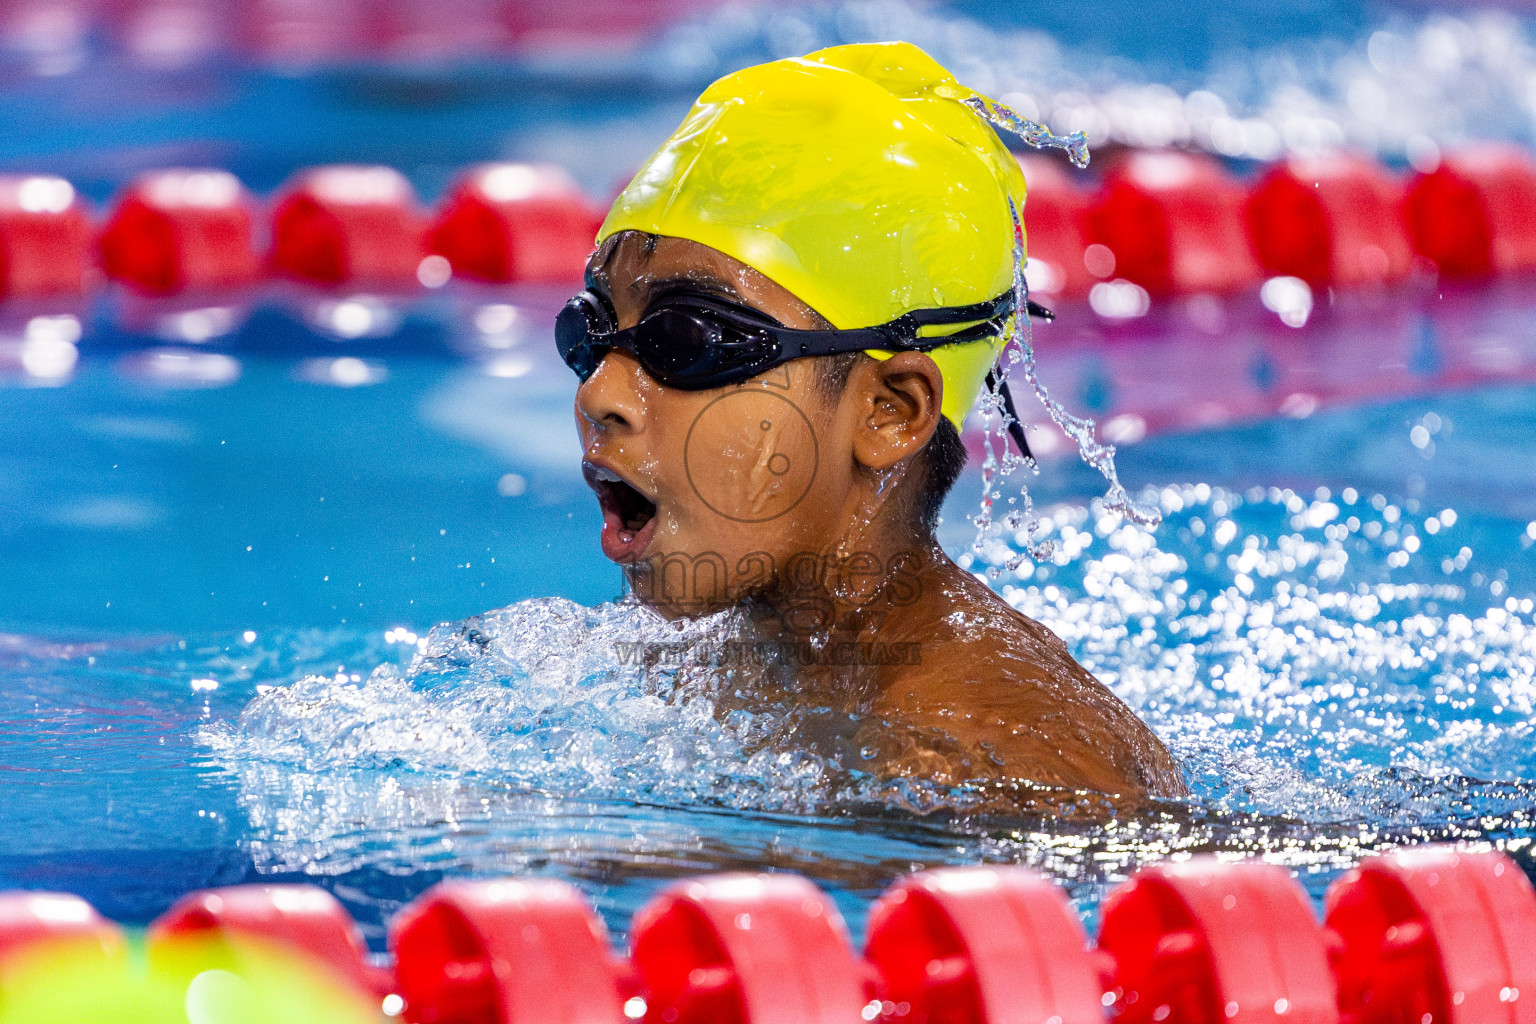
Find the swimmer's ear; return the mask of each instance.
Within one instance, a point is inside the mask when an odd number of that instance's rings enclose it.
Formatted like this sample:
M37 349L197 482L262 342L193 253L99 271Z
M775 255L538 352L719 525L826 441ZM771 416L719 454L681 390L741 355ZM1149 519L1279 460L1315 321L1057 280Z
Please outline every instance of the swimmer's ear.
M924 449L939 424L943 394L943 379L938 367L928 355L916 352L901 352L886 360L863 359L855 367L848 385L859 397L862 418L854 437L854 456L860 464L875 470L884 470Z

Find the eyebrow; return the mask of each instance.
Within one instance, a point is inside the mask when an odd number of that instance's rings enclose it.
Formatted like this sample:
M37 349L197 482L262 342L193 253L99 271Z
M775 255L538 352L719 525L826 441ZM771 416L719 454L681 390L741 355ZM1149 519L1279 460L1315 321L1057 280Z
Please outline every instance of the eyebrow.
M631 281L629 285L630 292L639 292L639 296L647 306L658 297L675 292L691 292L708 294L738 302L742 301L740 293L730 282L716 278L700 277L695 273L661 278L642 277ZM586 288L610 300L612 296L612 286L605 261L603 265L588 268L584 275Z
M676 292L701 293L740 302L741 298L739 291L727 281L690 274L664 278L635 280L630 286L632 290L642 290L647 306L659 297Z

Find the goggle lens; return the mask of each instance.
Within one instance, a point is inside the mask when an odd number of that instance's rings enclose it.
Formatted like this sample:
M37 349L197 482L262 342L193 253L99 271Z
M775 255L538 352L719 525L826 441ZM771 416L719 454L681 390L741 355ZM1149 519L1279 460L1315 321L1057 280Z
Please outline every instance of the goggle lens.
M722 321L708 308L667 307L647 318L637 331L636 348L642 363L657 380L670 386L704 388L747 379L773 363L779 351L777 344L767 337Z
M613 347L631 351L650 375L663 385L690 390L701 390L747 379L776 363L780 349L768 335L725 322L722 314L707 307L667 306L649 315L633 330L614 333L606 329L611 320L597 308L594 299L586 294L573 298L558 315L555 327L557 346L563 359L583 382L593 374L604 355Z
M562 358L583 382L594 373L603 354L591 342L593 336L606 333L608 318L603 315L590 295L584 293L569 300L555 319L555 336L558 350Z

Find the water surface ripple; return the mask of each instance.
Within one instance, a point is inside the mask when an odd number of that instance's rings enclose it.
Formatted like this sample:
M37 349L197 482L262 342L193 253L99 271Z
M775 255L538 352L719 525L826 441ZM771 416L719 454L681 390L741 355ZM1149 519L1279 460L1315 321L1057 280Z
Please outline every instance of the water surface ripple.
M711 642L733 627L726 615L675 625L631 604L583 607L561 599L529 600L418 636L400 630L387 634L398 654L370 672L271 677L240 714L202 726L197 738L236 780L254 862L263 870L337 874L369 867L399 873L554 869L614 883L762 864L802 870L845 892L868 892L915 865L986 860L1032 862L1070 885L1090 914L1103 890L1145 860L1202 851L1258 855L1302 870L1315 894L1342 868L1380 845L1443 838L1495 844L1529 863L1536 756L1532 747L1536 631L1525 534L1502 538L1498 524L1374 495L1184 485L1144 492L1167 516L1156 534L1081 507L1061 506L1047 520L1059 547L1056 564L1024 567L993 583L1013 606L1057 630L1085 664L1144 716L1183 760L1193 798L1109 816L1088 799L1081 814L999 813L996 782L944 787L872 776L853 759L815 742L817 711L744 711L720 700L720 687L681 668L638 665L627 644ZM1003 564L1011 553L1000 543L973 570ZM1486 574L1472 544L1506 568Z

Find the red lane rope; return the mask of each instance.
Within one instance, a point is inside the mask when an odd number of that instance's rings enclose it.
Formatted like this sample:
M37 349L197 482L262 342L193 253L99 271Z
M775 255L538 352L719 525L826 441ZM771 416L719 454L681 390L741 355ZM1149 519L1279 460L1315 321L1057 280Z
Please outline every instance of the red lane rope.
M346 910L325 890L303 885L247 885L189 893L150 927L146 939L148 965L247 972L256 986L275 949L312 967L353 998L416 1024L476 1024L643 1020L651 1024L856 1024L1108 1024L1518 1024L1530 1020L1536 992L1536 891L1514 861L1497 851L1428 844L1370 857L1332 884L1321 923L1296 878L1276 865L1202 857L1144 867L1107 895L1096 945L1091 945L1063 890L1027 867L989 866L926 870L899 880L870 909L865 950L856 953L834 903L807 879L791 874L727 874L680 881L662 891L633 917L628 957L615 956L600 919L575 887L554 879L453 880L436 885L399 913L390 925L391 968L373 966ZM20 965L70 963L101 971L128 970L121 931L76 896L0 892L0 980L14 977Z
M1251 290L1267 279L1284 278L1318 290L1392 287L1418 272L1459 281L1484 281L1536 272L1536 158L1514 145L1484 144L1448 152L1435 169L1401 177L1367 157L1350 154L1286 158L1245 182L1207 155L1182 151L1126 151L1108 154L1099 183L1090 190L1043 156L1025 156L1031 289L1043 298L1082 298L1109 317L1137 314L1136 304L1171 296ZM287 278L320 287L409 292L457 277L492 283L578 282L602 213L560 167L491 163L466 170L433 210L425 209L402 174L388 167L334 166L303 170L266 202L253 195L229 172L213 169L174 169L145 173L126 187L98 220L68 181L44 174L0 176L0 299L87 295L107 279L150 296L247 286L266 278Z

